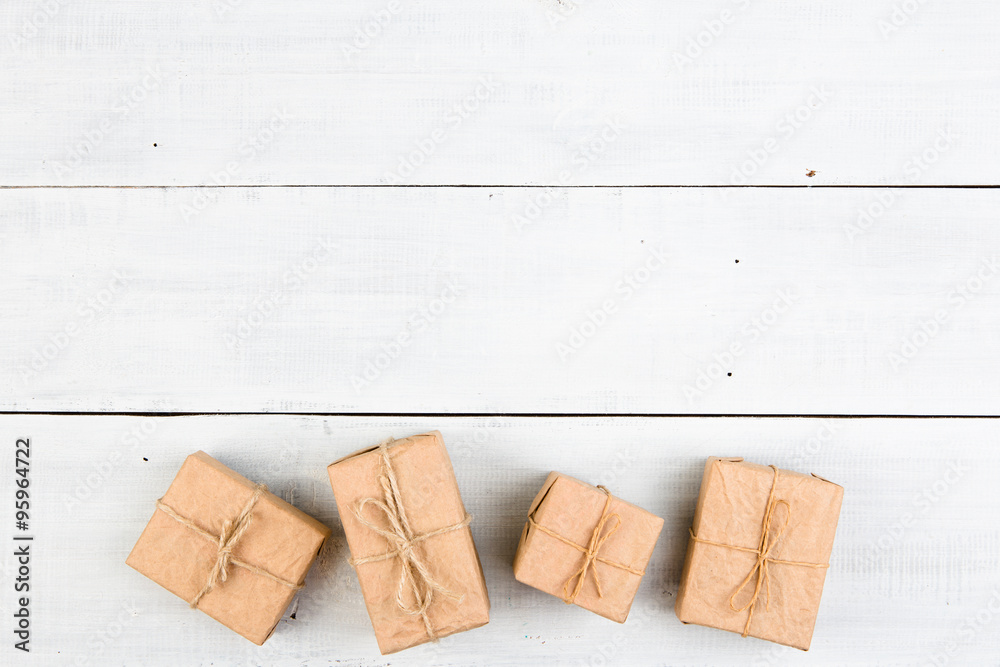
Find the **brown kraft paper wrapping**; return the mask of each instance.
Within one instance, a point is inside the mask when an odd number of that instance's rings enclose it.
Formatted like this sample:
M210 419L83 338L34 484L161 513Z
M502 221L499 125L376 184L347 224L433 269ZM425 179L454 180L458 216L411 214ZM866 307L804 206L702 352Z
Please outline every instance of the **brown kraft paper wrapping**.
M450 460L440 433L435 431L361 450L328 466L328 472L360 585L382 655L484 625L489 621L490 604L480 561L468 526L471 519L466 512Z
M809 650L842 503L843 488L818 477L732 459L712 457L706 464L676 605L676 614L682 622L699 624L768 640L803 650Z
M552 471L529 508L528 521L523 529L513 566L515 578L519 581L619 623L625 622L664 521L647 511L613 496L607 490Z
M200 451L186 458L125 563L255 644L261 645L272 633L330 533L329 528Z

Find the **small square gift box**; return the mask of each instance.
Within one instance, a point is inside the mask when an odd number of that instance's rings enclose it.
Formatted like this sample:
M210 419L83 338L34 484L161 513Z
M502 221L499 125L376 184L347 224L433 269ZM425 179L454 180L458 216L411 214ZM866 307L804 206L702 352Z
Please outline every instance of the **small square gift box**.
M819 477L744 462L741 458L712 458L706 464L676 604L676 614L681 621L732 631L807 651L810 645L842 503L843 488Z
M439 431L397 440L390 439L377 446L364 449L330 464L328 472L356 572L381 653L388 654L488 623L490 604L482 569L469 526L472 521L464 506L452 466Z
M613 496L602 486L597 487L553 471L530 506L527 522L522 533L513 564L515 578L521 582L620 623L625 622L663 524L662 519L645 510Z
M125 563L258 646L269 638L296 592L301 588L308 571L330 533L329 528L219 462L201 451L188 456L165 495L156 504L156 510Z

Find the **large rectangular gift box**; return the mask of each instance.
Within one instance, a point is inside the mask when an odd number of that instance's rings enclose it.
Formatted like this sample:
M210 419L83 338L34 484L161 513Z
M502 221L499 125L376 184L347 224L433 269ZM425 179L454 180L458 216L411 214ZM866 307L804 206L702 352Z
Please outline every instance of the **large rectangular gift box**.
M712 458L706 464L675 610L681 621L727 630L806 650L810 646L842 503L843 488L819 477L744 462L741 458Z
M528 520L523 529L513 565L515 578L519 581L620 623L625 622L662 527L663 520L647 511L612 495L603 487L597 487L553 471L529 508Z
M125 563L203 612L258 645L263 644L276 627L330 533L329 528L201 451L188 456L164 496L157 503L157 508Z
M472 518L466 513L452 465L440 433L436 431L366 448L333 463L327 468L354 565L381 653L388 654L488 623L490 604L482 569L469 526Z

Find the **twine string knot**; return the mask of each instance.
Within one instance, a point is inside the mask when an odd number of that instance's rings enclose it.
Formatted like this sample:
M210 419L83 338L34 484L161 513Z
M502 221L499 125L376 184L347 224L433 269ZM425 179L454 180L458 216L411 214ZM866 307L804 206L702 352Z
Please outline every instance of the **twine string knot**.
M583 553L584 559L580 567L568 578L563 587L563 597L565 604L574 604L582 589L588 574L592 575L600 599L604 597L600 578L595 563L600 563L635 574L641 577L646 571L637 570L626 565L612 561L599 555L600 551L613 534L621 528L622 522L619 514L609 512L613 496L603 485L596 487L605 494L605 502L600 519L596 525L587 546L580 545L535 522L533 516L529 516L529 523L534 527Z
M285 580L263 569L233 557L233 550L244 536L252 523L252 512L263 494L267 492L267 486L259 483L235 520L224 520L219 535L214 535L178 513L161 499L157 501L156 508L216 546L216 557L203 587L188 604L192 609L197 608L203 598L219 584L227 581L231 567L236 566L297 591L302 588L301 584Z
M451 591L438 582L432 575L427 564L417 551L416 546L429 538L464 528L471 523L472 517L466 514L462 521L427 533L415 534L408 520L401 496L398 481L389 456L388 447L393 441L392 437L379 445L382 471L378 479L383 493L382 498L368 497L359 501L353 510L358 521L384 538L390 547L388 552L378 555L351 560L353 566L399 558L400 570L395 597L397 606L406 614L420 617L429 638L436 641L438 637L427 614L436 593L459 602L465 597ZM364 516L365 508L370 506L379 512L388 524L388 529ZM407 592L413 601L407 599Z
M735 612L749 611L742 637L748 636L756 607L763 590L765 598L765 609L770 612L771 590L771 577L769 569L770 564L781 564L818 569L827 568L829 564L821 564L778 559L773 557L772 553L788 527L791 515L791 506L787 501L775 498L779 469L771 464L773 472L772 482L763 520L761 536L756 548L748 548L710 541L698 537L689 529L692 541L756 554L757 558L749 573L733 592L728 601L730 609ZM752 583L753 591L748 601L740 607L736 607L736 601ZM784 506L784 519L780 524L776 524L775 518L778 508Z

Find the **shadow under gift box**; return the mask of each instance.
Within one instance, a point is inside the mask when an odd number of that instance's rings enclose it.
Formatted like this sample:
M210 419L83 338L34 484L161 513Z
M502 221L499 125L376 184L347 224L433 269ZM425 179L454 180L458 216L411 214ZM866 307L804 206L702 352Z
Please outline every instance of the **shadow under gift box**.
M681 621L735 632L805 650L810 646L842 503L843 488L819 477L744 462L741 458L709 458L706 464L676 605L676 614Z
M481 563L475 547L453 468L440 433L436 431L361 450L329 465L330 481L371 622L382 654L388 654L455 633L483 626L488 622L490 605ZM424 614L413 613L420 605L412 589L415 585L422 595L432 595ZM394 488L401 508L394 520L376 505L380 503L392 512L395 507ZM358 513L379 531L358 518ZM396 480L390 489L389 474ZM395 523L405 535L396 534ZM395 535L390 539L378 531ZM406 578L405 568L413 578Z
M515 578L519 581L619 623L625 622L663 525L663 519L645 510L611 495L600 488L552 471L528 510L529 520L523 529L513 564ZM591 562L582 569L596 529L599 546ZM572 596L580 577L584 577L576 597Z
M226 579L218 581L198 602L197 608L252 642L261 645L270 637L330 533L329 528L273 494L263 491L250 511L248 528L232 547L232 559L268 573L256 573L231 562L226 569ZM126 561L128 565L190 604L203 591L219 556L219 545L158 507ZM232 523L240 516L257 491L257 485L223 465L202 451L188 456L160 503L214 537L222 533L226 522Z

